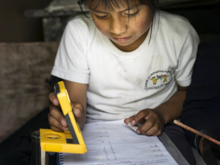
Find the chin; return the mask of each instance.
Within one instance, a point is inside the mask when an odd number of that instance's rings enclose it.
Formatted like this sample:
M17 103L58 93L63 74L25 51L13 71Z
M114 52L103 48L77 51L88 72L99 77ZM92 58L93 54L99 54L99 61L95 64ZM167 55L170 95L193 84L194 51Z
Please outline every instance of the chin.
M120 46L128 46L132 44L134 42L119 42L113 41L114 43Z
M116 44L120 46L125 46L123 47L128 46L130 45L130 43L128 44L117 43Z

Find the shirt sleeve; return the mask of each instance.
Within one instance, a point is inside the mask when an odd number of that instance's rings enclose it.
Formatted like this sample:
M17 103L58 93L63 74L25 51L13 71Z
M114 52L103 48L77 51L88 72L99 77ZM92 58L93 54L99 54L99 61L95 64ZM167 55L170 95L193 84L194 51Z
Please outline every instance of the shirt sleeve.
M194 64L196 59L199 42L199 38L196 32L192 26L189 30L188 34L186 37L182 47L179 54L178 63L177 67L175 71L175 75L178 85L185 87L190 85L191 82L192 70Z
M88 35L88 26L86 26L86 23L82 20L78 20L78 22L77 19L68 23L63 34L58 50L55 60L55 63L53 68L51 74L62 79L70 81L84 84L88 84L90 71L87 62L86 54L87 49Z

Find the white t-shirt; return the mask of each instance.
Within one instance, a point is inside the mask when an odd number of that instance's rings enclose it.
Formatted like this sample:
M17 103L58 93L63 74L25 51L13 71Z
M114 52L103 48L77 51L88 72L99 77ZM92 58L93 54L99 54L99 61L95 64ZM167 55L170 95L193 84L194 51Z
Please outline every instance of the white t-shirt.
M114 120L123 119L131 116L146 108L154 108L168 100L177 90L177 84L184 87L190 85L193 65L195 61L199 42L198 34L186 19L176 15L171 14L161 11L157 11L154 20L152 28L143 43L135 50L131 52L124 52L115 47L113 43L97 29L91 18L83 16L77 16L69 22L64 32L58 51L52 73L54 76L77 83L88 84L87 99L87 122L106 120Z

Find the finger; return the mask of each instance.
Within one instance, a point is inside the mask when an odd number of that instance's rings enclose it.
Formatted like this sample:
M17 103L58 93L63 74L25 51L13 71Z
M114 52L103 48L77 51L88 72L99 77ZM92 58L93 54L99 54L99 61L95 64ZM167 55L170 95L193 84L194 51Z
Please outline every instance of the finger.
M159 130L158 131L158 132L151 136L160 136L162 133L162 129L161 129Z
M124 123L127 124L133 120L134 120L134 116L131 116L131 117L124 119Z
M66 128L63 130L61 130L61 129L54 126L50 125L50 128L55 131L59 132L70 131L68 130L70 129Z
M55 93L53 92L49 94L49 100L56 106L60 105L59 104L58 98L57 97Z
M52 130L53 129L55 131L66 131L69 129L67 127L63 127L62 124L61 124L54 118L49 114L48 113L48 118L49 124Z
M62 132L64 131L62 130L61 129L56 127L52 125L50 125L50 127L53 131Z
M135 125L140 122L144 119L147 118L150 113L150 110L148 109L144 110L143 110L139 112L134 116L132 121L131 122L132 125Z
M67 124L65 119L63 115L60 111L59 108L58 108L55 106L51 104L49 108L50 112L49 115L50 113L51 117L58 121L63 127L67 127Z
M146 132L151 131L148 133L153 133L151 132L156 131L158 130L154 130L156 129L156 127L154 128L155 122L156 122L153 118L149 118L142 126L137 129L137 133L145 133L146 135ZM151 134L148 135L150 136Z
M77 103L74 104L73 102L72 106L74 114L77 118L81 117L84 112L84 109L82 105Z
M158 136L162 133L162 129L159 124L160 123L155 123L155 125L145 133L147 136Z

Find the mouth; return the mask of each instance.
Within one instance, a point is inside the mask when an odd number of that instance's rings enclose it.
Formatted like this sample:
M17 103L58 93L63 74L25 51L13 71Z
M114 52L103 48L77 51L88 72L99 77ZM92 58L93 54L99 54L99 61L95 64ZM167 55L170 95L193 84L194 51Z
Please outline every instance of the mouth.
M114 40L118 42L125 42L131 38L131 36L127 37L117 38L113 37Z

